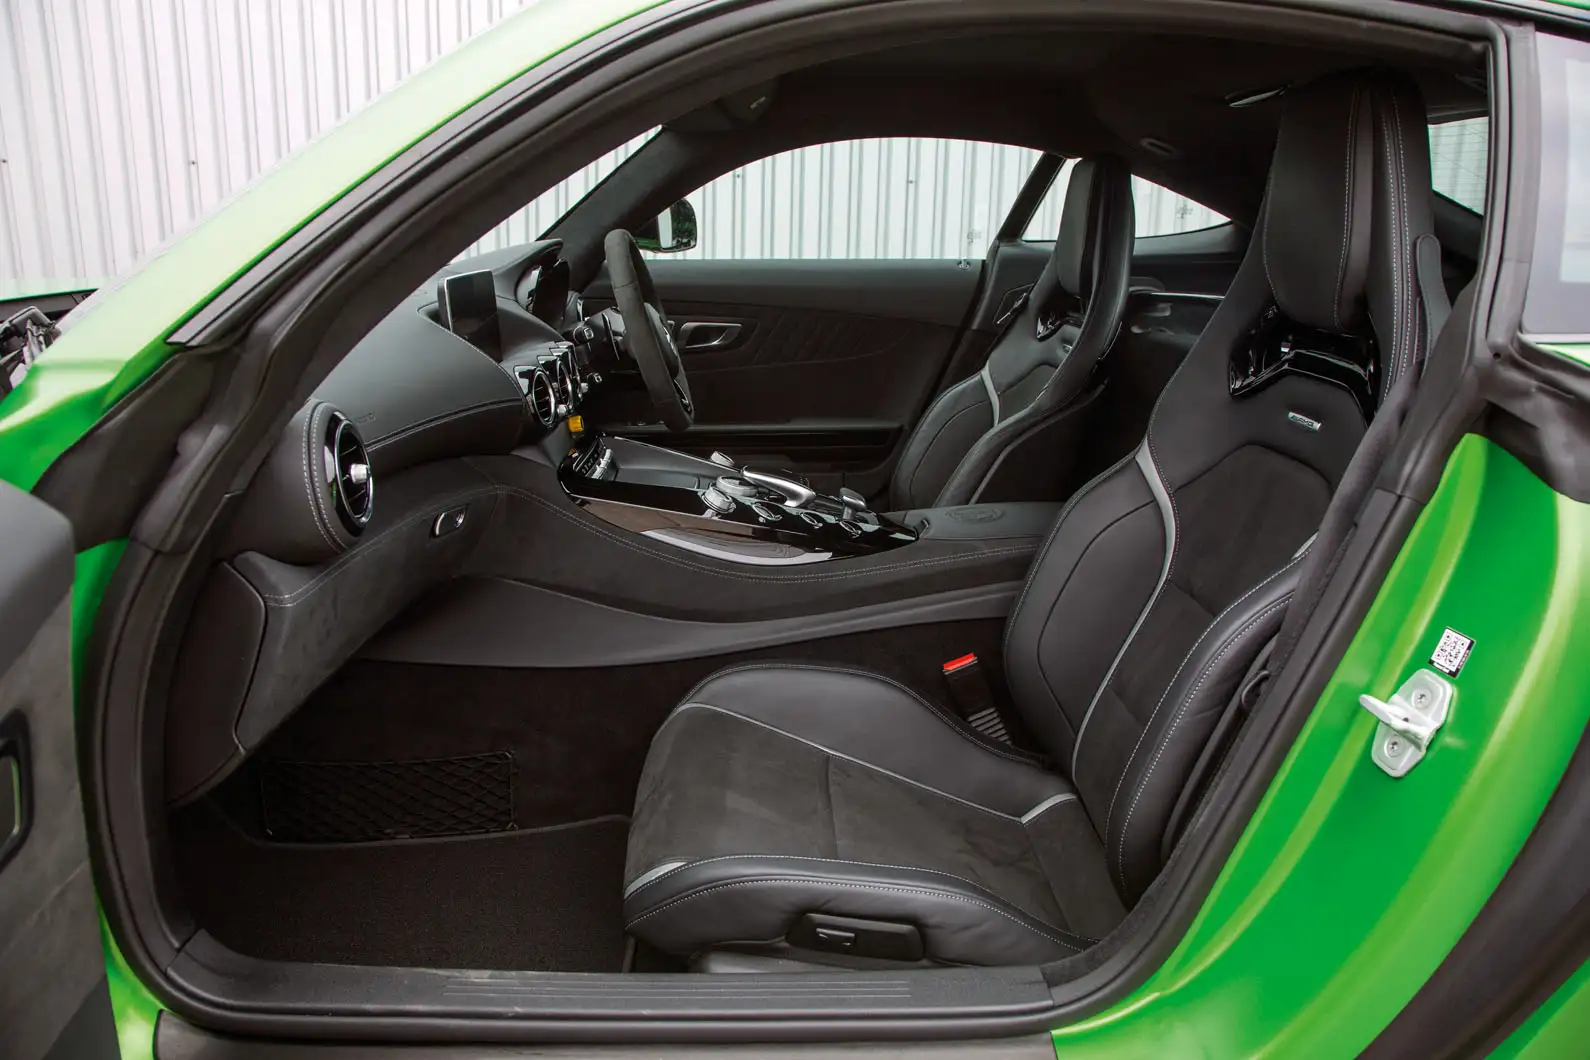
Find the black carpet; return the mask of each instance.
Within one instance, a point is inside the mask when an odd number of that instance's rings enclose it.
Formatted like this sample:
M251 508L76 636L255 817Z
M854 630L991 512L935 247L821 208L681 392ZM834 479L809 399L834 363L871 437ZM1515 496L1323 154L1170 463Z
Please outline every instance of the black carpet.
M620 900L628 820L607 818L577 824L475 837L351 844L294 845L262 842L245 835L210 805L200 804L172 818L179 871L199 923L229 947L258 958L326 963L439 968L619 972L625 954Z

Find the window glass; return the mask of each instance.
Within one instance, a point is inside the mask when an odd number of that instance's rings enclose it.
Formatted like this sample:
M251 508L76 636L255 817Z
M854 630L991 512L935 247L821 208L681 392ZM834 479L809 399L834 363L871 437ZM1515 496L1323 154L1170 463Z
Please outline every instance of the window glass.
M591 190L659 131L659 127L655 127L606 154L551 188L511 215L485 234L454 260L461 260L485 253L535 241Z
M1568 337L1574 344L1590 332L1590 44L1543 34L1537 42L1541 92L1540 176L1536 233L1523 318L1525 329L1538 335Z
M950 139L885 138L835 142L797 149L758 160L715 179L687 197L698 217L698 246L668 257L691 259L981 259L1041 152L1018 147Z
M1489 130L1487 117L1482 116L1429 126L1432 184L1436 192L1476 212L1483 212L1487 187Z
M1132 177L1136 235L1140 237L1163 235L1198 230L1225 223L1228 218L1183 196L1138 177ZM1056 238L1063 209L1065 192L1076 159L1067 161L1027 226L1024 238L1033 241L1051 241Z

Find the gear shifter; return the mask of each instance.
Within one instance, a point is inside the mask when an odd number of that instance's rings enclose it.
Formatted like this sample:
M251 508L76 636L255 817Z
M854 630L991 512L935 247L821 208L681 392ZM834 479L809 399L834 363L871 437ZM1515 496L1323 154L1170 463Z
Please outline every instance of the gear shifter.
M865 498L856 491L847 487L842 487L838 492L838 498L845 510L846 518L854 519L854 517L869 510Z
M816 496L816 492L806 485L789 477L745 468L741 470L741 475L747 480L755 484L779 493L790 507L802 508L809 504Z

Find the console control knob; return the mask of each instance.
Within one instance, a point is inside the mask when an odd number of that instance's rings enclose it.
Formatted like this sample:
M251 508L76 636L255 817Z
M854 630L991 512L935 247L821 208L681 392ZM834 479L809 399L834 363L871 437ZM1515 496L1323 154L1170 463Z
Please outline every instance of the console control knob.
M809 512L802 511L797 513L803 522L815 529L822 529L825 524L822 518Z
M860 537L863 532L861 527L855 523L843 518L838 524L841 529L852 537Z
M716 481L716 486L719 491L729 495L745 497L754 497L759 493L758 488L745 480L734 476L720 476Z
M709 455L709 460L714 463L727 468L738 469L732 459L720 451L714 451Z
M758 502L751 505L753 512L762 520L768 522L780 521L782 517L778 511L762 503Z
M715 487L709 487L701 493L702 501L711 509L721 514L726 514L733 511L736 503L727 495Z

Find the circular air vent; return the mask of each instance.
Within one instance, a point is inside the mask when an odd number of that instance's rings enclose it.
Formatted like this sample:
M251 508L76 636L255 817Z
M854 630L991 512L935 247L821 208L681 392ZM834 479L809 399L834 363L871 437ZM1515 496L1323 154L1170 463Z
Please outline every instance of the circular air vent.
M327 479L331 487L336 512L343 526L351 534L358 536L370 521L373 508L373 479L369 456L357 428L341 414L333 413L327 420L324 453Z
M538 368L532 374L528 391L528 398L533 413L540 424L544 427L551 427L555 420L558 399L552 379L545 370Z

